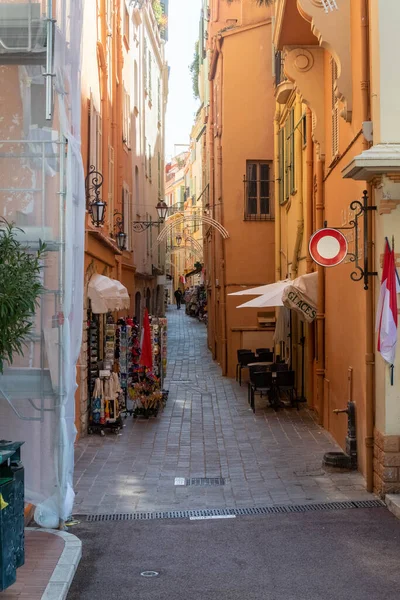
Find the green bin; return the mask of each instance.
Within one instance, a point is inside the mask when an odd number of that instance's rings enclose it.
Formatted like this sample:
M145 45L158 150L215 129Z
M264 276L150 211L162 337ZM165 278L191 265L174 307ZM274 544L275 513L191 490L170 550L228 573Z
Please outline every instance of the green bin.
M24 564L24 469L21 462L20 451L23 442L13 442L0 441L0 592L9 587L16 581L16 569Z

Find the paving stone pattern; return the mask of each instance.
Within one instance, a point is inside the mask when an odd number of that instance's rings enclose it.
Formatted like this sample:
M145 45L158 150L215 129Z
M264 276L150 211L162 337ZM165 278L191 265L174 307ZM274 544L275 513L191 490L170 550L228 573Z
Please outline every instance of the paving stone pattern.
M25 564L17 570L17 580L15 584L0 593L1 600L41 600L48 584L52 576L64 549L64 540L50 533L33 531L25 531Z
M170 392L166 409L155 419L127 419L121 435L89 436L79 441L76 450L75 488L76 494L75 514L244 507L370 499L374 497L365 491L365 481L359 473L327 472L322 468L322 457L325 452L339 449L327 431L317 425L311 412L303 405L299 411L289 408L276 412L268 406L265 399L258 399L254 415L247 404L247 385L240 387L234 380L222 377L220 368L213 360L208 350L204 325L171 307L168 311L168 373L165 386ZM174 486L174 477L225 477L225 486Z

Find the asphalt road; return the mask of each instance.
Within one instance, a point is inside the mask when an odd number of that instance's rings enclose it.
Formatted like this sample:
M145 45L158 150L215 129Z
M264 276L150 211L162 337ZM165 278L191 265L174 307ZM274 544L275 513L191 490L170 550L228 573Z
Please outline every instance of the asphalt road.
M83 541L83 557L68 596L68 600L328 600L398 600L400 596L400 522L384 508L377 508L248 517L199 521L179 520L163 520L92 523L83 522L70 530ZM158 571L158 577L144 578L140 573L149 570Z

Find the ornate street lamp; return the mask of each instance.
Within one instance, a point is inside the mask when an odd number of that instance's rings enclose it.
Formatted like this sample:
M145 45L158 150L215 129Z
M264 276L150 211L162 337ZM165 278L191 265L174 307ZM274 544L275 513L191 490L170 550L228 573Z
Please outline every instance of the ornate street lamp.
M133 230L138 233L142 232L153 226L158 226L164 223L168 212L168 208L167 204L163 201L159 201L156 206L157 213L159 218L158 221L152 221L151 219L148 221L133 221L132 224Z
M182 242L182 237L179 233L176 237L176 243L178 247L180 247Z
M121 252L126 250L126 245L127 235L124 231L124 218L122 213L116 211L114 212L115 222L115 231L114 236L116 240L118 248Z
M89 171L85 180L86 192L87 210L91 216L92 222L95 227L100 227L104 224L105 214L107 203L103 201L100 196L100 189L103 184L103 175L95 169L95 166L91 165Z

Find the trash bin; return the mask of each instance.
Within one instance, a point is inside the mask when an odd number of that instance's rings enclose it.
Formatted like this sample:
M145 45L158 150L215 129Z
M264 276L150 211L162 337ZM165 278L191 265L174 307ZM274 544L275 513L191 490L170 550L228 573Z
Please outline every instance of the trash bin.
M9 587L16 581L16 569L24 564L24 469L21 462L20 451L23 442L14 442L0 441L0 592Z

